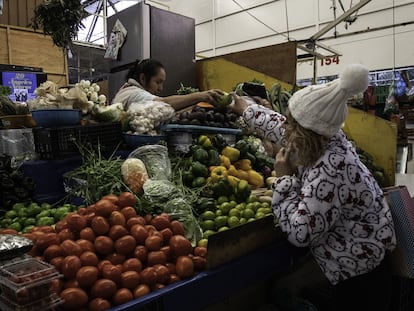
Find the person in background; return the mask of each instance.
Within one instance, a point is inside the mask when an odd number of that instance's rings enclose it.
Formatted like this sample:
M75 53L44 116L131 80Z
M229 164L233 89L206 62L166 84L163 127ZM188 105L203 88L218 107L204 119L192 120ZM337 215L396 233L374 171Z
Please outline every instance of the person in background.
M249 128L280 147L275 159L276 178L272 186L273 192L272 207L281 229L290 243L299 248L308 248L309 252L298 261L298 266L287 273L275 278L275 294L284 289L293 296L307 298L320 310L388 310L391 297L392 274L387 254L395 248L396 242L393 219L382 190L366 166L360 161L353 143L349 141L341 128L347 116L347 99L365 90L368 85L368 70L361 65L355 64L347 67L339 78L326 84L309 86L294 93L288 103L288 112L284 115L233 94L234 101L229 108L243 117Z
M147 101L161 101L168 104L177 111L201 102L207 102L214 104L219 100L224 93L220 90L211 90L198 92L182 95L174 95L162 97L159 95L163 89L163 85L166 79L166 72L162 63L154 59L145 59L135 63L134 67L129 70L127 77L127 81L119 90L112 101L112 103L122 103L125 111L127 111L131 103L139 103Z

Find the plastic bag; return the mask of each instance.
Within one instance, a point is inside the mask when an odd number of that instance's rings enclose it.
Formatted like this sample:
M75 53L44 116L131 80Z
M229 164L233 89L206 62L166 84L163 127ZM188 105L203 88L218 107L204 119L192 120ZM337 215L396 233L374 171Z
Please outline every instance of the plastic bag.
M168 148L162 145L146 145L137 148L129 154L128 158L137 158L143 161L147 170L149 178L157 180L170 180L172 175L171 163L169 157L168 152Z
M166 213L170 216L171 219L180 221L184 227L185 231L185 237L191 242L193 246L196 246L198 241L202 238L202 230L199 224L192 211L192 205L188 202L183 197L179 197L170 200L165 204L164 211Z

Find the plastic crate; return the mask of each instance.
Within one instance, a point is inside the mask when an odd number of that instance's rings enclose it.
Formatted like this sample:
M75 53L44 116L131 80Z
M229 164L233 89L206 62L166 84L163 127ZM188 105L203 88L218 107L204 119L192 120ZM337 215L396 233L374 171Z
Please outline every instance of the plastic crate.
M225 128L212 127L206 126L188 125L168 124L162 128L162 132L166 135L168 147L175 150L186 153L189 151L194 139L199 135L204 134L210 135L215 134L221 134L226 141L230 145L235 145L238 135L241 135L242 131L241 129Z
M115 122L111 123L73 126L53 128L32 128L33 132L35 147L35 151L41 159L56 159L74 155L79 153L76 143L84 145L89 143L93 146L99 146L101 152L107 152L111 153L119 144L123 142L122 131L122 127L120 122Z
M53 280L61 277L61 276L55 267L45 262L36 259L32 257L29 257L15 262L11 262L0 267L0 286L2 294L8 301L20 305L25 305L37 300L47 297L52 293L51 288L52 282Z
M0 310L5 311L38 311L55 310L55 307L64 303L64 300L59 297L56 293L51 293L49 296L41 298L41 299L33 301L23 305L16 304L15 302L11 301L4 296L0 294Z

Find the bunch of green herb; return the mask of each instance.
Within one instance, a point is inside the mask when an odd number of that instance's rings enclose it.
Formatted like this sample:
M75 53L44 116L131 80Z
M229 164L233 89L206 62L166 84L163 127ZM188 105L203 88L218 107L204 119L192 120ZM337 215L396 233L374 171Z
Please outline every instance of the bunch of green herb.
M102 154L99 145L97 150L88 144L83 145L78 143L76 143L82 158L82 165L64 175L69 185L70 191L72 195L83 198L86 204L91 204L96 202L105 195L112 194L118 195L125 191L133 192L129 188L123 181L121 171L121 166L124 160L119 157L114 157L115 151L106 159Z
M180 82L180 87L177 91L178 96L179 95L183 95L192 93L199 92L199 90L198 88L194 88L190 86L185 86L181 83Z

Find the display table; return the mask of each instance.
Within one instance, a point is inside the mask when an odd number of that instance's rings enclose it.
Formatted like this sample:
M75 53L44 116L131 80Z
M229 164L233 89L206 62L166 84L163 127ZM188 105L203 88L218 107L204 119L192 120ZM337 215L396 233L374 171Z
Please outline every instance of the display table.
M151 306L156 306L155 310L171 311L182 310L189 310L193 311L200 310L231 296L257 282L265 281L276 273L283 271L289 268L294 257L295 249L285 240L278 240L271 244L253 252L217 267L213 269L206 270L187 280L183 280L160 289L140 298L110 309L111 311L120 310L149 310Z

